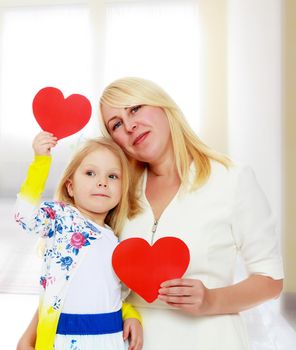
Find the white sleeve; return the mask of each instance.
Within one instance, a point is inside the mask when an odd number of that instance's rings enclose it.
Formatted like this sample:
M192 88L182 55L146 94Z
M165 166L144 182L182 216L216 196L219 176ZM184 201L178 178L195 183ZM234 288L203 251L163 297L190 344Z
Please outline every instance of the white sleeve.
M50 239L54 234L54 219L56 214L53 202L43 202L40 207L32 204L26 199L18 195L14 210L14 214L15 220L20 227L27 232L30 233L36 234L43 238L49 237Z
M274 279L279 279L283 278L283 266L282 259L279 247L279 238L275 229L275 221L273 217L266 197L259 185L251 168L247 167L242 167L238 170L237 177L236 187L234 195L234 202L232 224L233 233L237 246L240 251L249 274L256 274L268 276Z

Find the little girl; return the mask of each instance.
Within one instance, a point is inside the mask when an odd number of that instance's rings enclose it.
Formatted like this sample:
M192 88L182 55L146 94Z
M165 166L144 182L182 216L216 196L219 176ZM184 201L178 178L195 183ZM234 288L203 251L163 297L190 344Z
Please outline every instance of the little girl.
M131 192L127 159L118 145L105 138L89 140L75 155L67 167L58 186L56 194L57 201L48 201L38 205L50 167L51 160L50 151L57 144L57 139L47 132L40 132L33 141L35 158L29 169L27 178L18 195L15 218L21 227L27 231L37 233L44 239L45 249L40 283L42 287L39 308L39 317L35 349L40 350L100 350L122 350L128 347L123 338L123 318L127 324L124 337L133 339L129 349L140 350L142 342L142 331L137 312L129 304L121 304L121 285L112 268L111 261L112 253L118 242L116 235L121 231L126 217L132 215L129 202L133 203L135 212L137 200Z

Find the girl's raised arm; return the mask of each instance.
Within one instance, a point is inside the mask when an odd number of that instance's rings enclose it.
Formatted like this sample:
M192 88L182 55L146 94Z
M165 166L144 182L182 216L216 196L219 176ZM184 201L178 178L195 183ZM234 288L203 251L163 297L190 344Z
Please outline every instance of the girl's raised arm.
M27 177L23 184L22 184L20 192L18 194L15 209L15 220L22 228L28 231L35 231L37 232L34 221L43 190L44 190L52 159L50 153L51 148L56 145L56 138L52 136L52 134L45 132L41 132L34 138L33 147L35 155L33 162L30 165L28 170Z

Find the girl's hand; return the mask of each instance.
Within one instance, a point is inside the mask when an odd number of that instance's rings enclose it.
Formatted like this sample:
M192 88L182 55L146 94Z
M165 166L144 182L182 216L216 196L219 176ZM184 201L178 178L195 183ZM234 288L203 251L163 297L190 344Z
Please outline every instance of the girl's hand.
M39 156L44 155L49 156L51 153L51 148L55 147L57 143L57 138L53 134L48 132L43 131L39 133L35 136L35 137L32 144L35 155L35 156Z
M17 346L16 350L34 350L35 348L35 347L29 344L24 343L20 342L17 345Z
M193 315L203 315L208 314L209 310L209 303L207 298L208 290L200 280L190 279L175 279L163 282L160 287L158 299L186 312Z
M16 350L34 350L35 348L36 336L38 320L38 311L37 309L30 323L22 336L18 342Z
M141 324L140 321L134 318L129 318L124 321L123 332L123 339L125 340L129 339L129 346L128 350L141 350L143 345L143 329Z

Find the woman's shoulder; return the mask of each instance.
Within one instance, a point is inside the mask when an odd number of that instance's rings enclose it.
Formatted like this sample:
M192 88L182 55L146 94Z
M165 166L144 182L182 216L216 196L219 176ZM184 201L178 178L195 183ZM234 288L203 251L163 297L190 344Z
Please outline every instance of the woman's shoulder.
M242 183L249 183L255 181L255 175L253 171L252 167L245 163L234 161L232 161L230 165L226 167L226 166L216 161L211 161L211 173L209 178L209 182L215 182L221 186L225 186L233 188L238 186Z
M217 161L213 160L211 160L211 175L222 175L231 177L232 176L239 176L241 173L252 172L252 168L247 164L242 162L231 160L231 163L227 166Z

